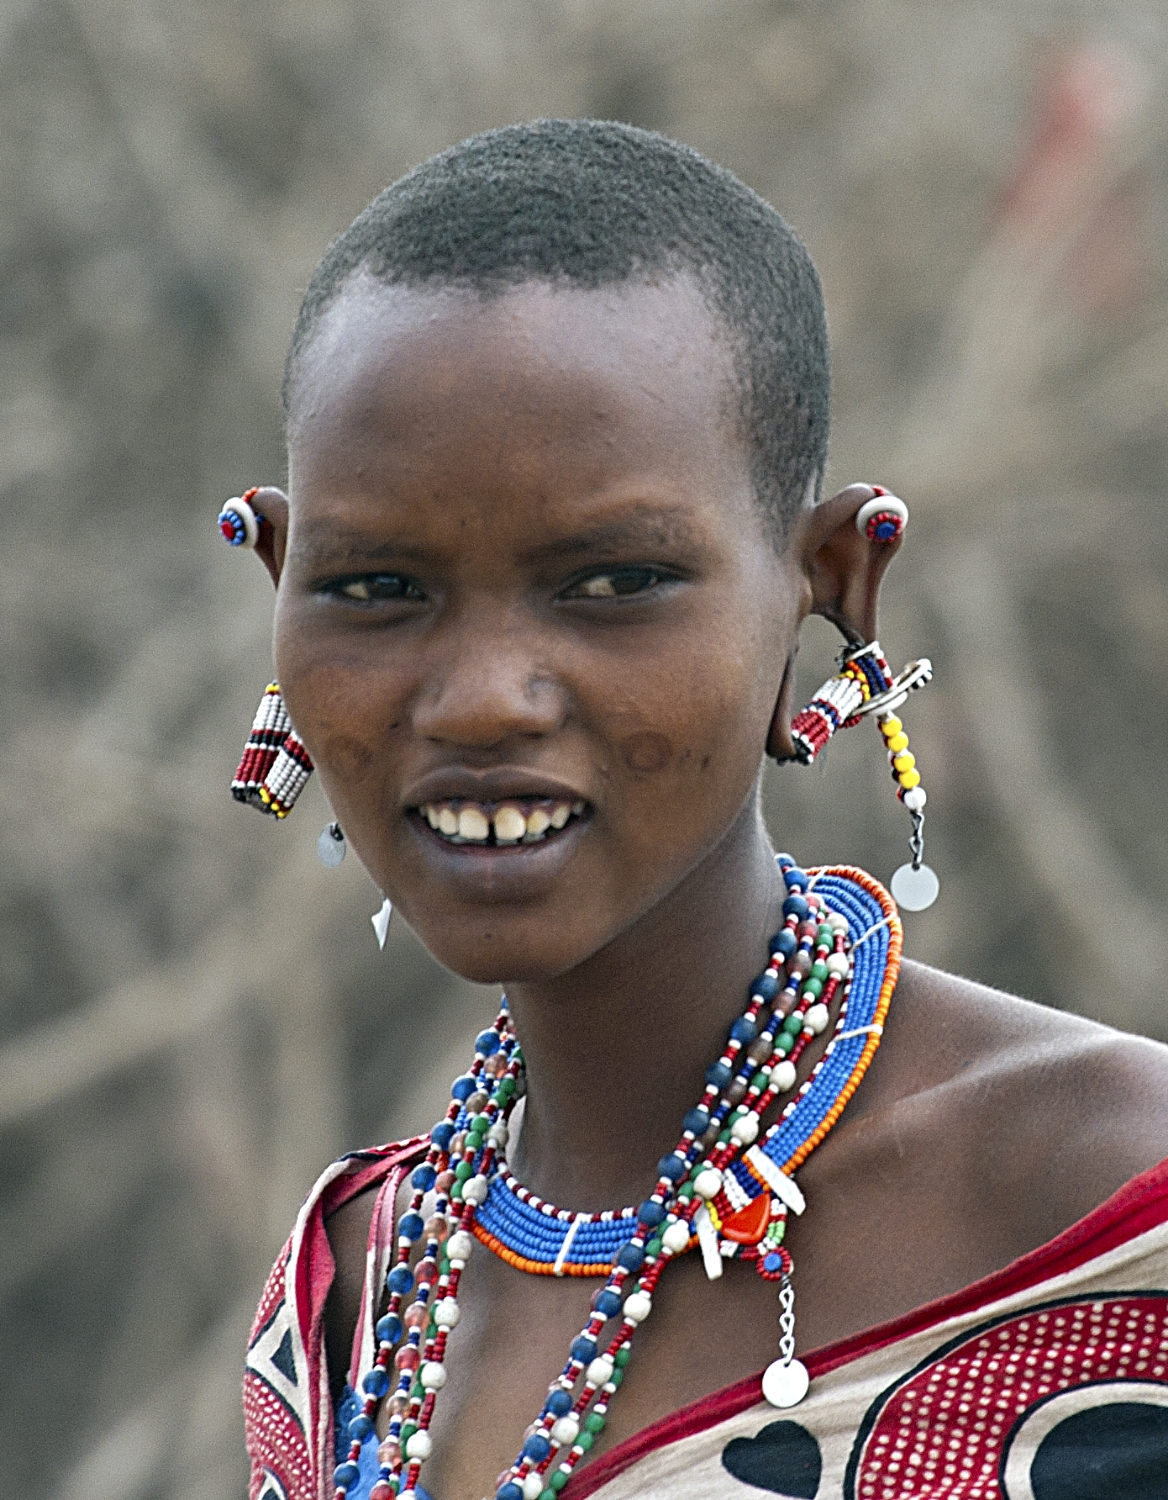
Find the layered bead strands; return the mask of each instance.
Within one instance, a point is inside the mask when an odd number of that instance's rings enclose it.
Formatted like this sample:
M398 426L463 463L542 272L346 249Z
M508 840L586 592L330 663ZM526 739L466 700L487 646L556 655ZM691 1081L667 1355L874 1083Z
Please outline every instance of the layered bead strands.
M722 1055L708 1068L703 1096L686 1115L677 1147L659 1161L656 1186L639 1208L617 1214L573 1215L533 1197L505 1169L508 1121L523 1082L522 1059L504 1006L493 1028L479 1035L470 1072L455 1080L448 1116L432 1129L426 1160L412 1173L412 1201L399 1226L398 1259L387 1280L388 1309L377 1325L378 1354L364 1380L365 1406L350 1423L351 1453L335 1472L339 1500L357 1479L358 1457L395 1370L397 1386L389 1400L389 1434L378 1450L382 1468L370 1500L414 1500L421 1465L431 1450L428 1430L437 1393L444 1386L447 1337L458 1320L457 1283L477 1237L513 1263L542 1274L605 1275L588 1315L512 1466L497 1479L496 1500L554 1500L605 1426L609 1403L623 1380L637 1329L651 1314L655 1289L669 1261L699 1243L708 1275L721 1275L723 1260L740 1254L789 1293L790 1258L782 1243L787 1210L802 1212L802 1196L790 1175L837 1120L876 1051L899 966L901 935L894 902L870 876L849 868L805 873L780 855L785 884L784 926L770 943L771 962L752 984L745 1012L732 1024ZM794 1093L800 1056L830 1026L833 1005L837 1010L832 1038L805 1083ZM793 1095L764 1135L761 1118L784 1093ZM437 1194L432 1217L422 1222L423 1198ZM410 1269L413 1246L424 1237L424 1257ZM402 1300L412 1291L415 1299L402 1314Z
M388 1395L389 1429L378 1450L380 1469L369 1500L390 1500L391 1495L415 1496L420 1467L431 1451L429 1427L437 1394L446 1382L445 1358L448 1336L459 1320L458 1285L475 1241L470 1233L476 1208L484 1199L494 1155L506 1139L506 1120L518 1094L521 1060L504 1003L495 1024L477 1037L470 1071L455 1080L446 1116L433 1127L425 1160L411 1172L412 1198L398 1225L396 1260L386 1279L388 1304L375 1329L378 1353L362 1380L363 1406L349 1424L350 1453L335 1471L336 1496L343 1497L358 1479L360 1449L373 1436L378 1407ZM436 1195L432 1214L423 1220L422 1204L429 1193ZM411 1268L412 1254L420 1241L424 1254Z
M840 656L837 674L824 683L815 696L792 721L791 730L796 757L803 765L812 763L839 729L855 724L868 701L888 691L894 683L893 675L877 641L867 646L847 649Z

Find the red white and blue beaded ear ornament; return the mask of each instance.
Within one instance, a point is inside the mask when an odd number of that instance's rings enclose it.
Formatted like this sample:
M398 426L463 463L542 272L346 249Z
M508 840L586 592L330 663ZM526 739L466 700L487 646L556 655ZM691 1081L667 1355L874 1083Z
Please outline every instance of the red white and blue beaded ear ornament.
M254 549L260 537L260 527L264 520L263 515L253 507L252 502L258 493L258 486L253 486L241 496L228 499L218 517L218 526L221 534L230 546Z
M292 724L278 684L273 682L265 689L240 761L230 786L234 799L282 820L289 815L313 772L313 762ZM251 504L259 489L253 487L240 496L228 500L218 516L218 530L230 546L255 549L265 517ZM329 822L317 839L317 853L322 863L331 869L340 865L347 851L347 842L338 821ZM393 907L386 897L381 907L371 919L380 948L384 949Z
M838 729L852 727L873 714L883 737L898 797L909 812L912 826L909 842L913 859L896 870L889 885L898 905L909 911L924 911L936 901L940 887L937 875L923 860L924 810L927 798L904 727L896 712L913 692L932 679L932 665L926 657L910 663L894 677L877 640L866 644L848 644L840 653L837 670L793 721L791 728L797 762L808 766L820 755ZM909 516L906 503L878 486L874 497L860 507L854 522L860 535L873 542L891 544L903 534Z

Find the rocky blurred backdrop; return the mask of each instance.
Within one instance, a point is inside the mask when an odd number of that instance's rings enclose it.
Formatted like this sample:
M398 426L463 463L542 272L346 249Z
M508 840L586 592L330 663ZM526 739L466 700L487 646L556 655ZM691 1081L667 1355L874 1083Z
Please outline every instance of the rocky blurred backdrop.
M0 4L0 477L5 501L0 573L0 923L0 1494L31 1500L230 1500L245 1484L237 1387L247 1323L264 1274L317 1170L341 1150L425 1125L493 996L439 972L400 926L379 956L368 921L377 896L354 860L326 872L313 850L327 811L315 790L285 826L236 808L225 789L269 668L269 591L258 567L221 546L213 522L221 498L283 473L278 382L299 295L322 248L385 182L474 129L543 114L606 116L664 130L725 162L781 208L808 241L826 281L835 351L836 419L831 481L883 480L913 506L908 545L890 580L883 638L894 663L927 652L938 678L912 705L911 728L930 794L927 844L945 890L932 912L906 919L910 953L1046 1002L1168 1039L1168 824L1164 812L1168 541L1163 519L1168 391L1164 84L1168 19L1159 0L1082 4L1036 0L246 0L3 0ZM904 856L906 831L873 730L836 745L824 770L773 769L766 794L775 837L807 860L857 861L886 877ZM826 627L806 646L802 685L816 687L834 649Z

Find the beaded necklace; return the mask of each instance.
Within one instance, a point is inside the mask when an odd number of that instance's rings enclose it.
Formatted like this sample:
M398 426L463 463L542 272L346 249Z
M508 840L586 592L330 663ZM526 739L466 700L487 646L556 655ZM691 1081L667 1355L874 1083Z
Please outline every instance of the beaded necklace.
M704 1096L685 1116L679 1144L659 1161L656 1186L644 1203L617 1213L573 1214L544 1202L521 1186L506 1168L509 1121L524 1087L523 1058L504 999L495 1024L477 1036L472 1067L453 1082L447 1115L431 1129L426 1159L411 1172L412 1199L399 1224L397 1261L387 1276L388 1308L376 1325L377 1355L363 1379L364 1404L349 1423L350 1455L335 1470L336 1500L343 1500L359 1477L359 1455L388 1392L389 1432L377 1450L381 1468L369 1500L416 1500L420 1469L433 1450L429 1430L438 1393L445 1386L447 1341L461 1314L456 1292L476 1238L513 1265L538 1274L606 1276L606 1280L513 1464L497 1480L495 1500L554 1500L604 1427L609 1403L622 1382L637 1328L651 1314L654 1289L670 1260L698 1245L708 1276L719 1277L726 1258L750 1259L761 1276L780 1282L780 1356L763 1375L763 1394L774 1406L794 1406L806 1392L809 1376L794 1354L792 1261L783 1244L788 1212L802 1213L804 1197L790 1176L832 1128L877 1050L899 968L902 934L894 901L872 877L851 867L804 872L782 854L777 858L789 894L783 904L784 925L770 943L770 963L752 984L746 1010L731 1026L722 1056L707 1069ZM796 1090L797 1064L804 1050L828 1028L838 998L833 1036L806 1081ZM783 1093L792 1096L764 1134L761 1119ZM602 1340L604 1324L620 1315L616 1333ZM423 1220L423 1203L436 1194L433 1212ZM419 1240L425 1249L415 1267L409 1264Z

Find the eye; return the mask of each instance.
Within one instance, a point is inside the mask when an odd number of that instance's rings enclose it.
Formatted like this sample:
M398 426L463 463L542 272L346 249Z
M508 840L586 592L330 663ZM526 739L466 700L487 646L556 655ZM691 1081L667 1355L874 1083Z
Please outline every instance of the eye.
M416 601L425 599L425 593L414 583L403 575L391 574L370 574L332 580L322 588L321 592L361 604L394 601Z
M591 599L623 597L646 593L661 584L675 581L674 576L659 568L645 566L608 568L601 572L596 572L568 586L561 597L572 599Z

